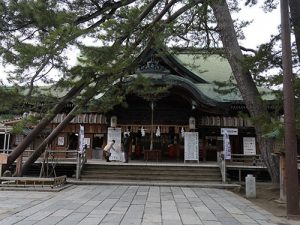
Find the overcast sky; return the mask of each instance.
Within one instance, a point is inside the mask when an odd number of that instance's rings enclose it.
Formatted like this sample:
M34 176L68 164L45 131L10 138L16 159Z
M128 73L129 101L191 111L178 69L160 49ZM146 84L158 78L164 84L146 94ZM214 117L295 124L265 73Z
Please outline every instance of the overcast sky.
M280 23L280 12L279 8L275 10L270 13L265 13L259 5L254 7L244 7L237 15L232 15L234 19L238 17L239 19L244 20L253 20L252 24L247 27L243 29L246 39L239 42L243 47L255 49L259 44L267 42L272 34L277 34L277 28ZM4 68L0 64L0 80L5 80L6 75ZM72 60L72 64L74 64L74 56Z
M271 34L276 34L278 31L278 27L280 23L280 12L279 8L270 12L265 13L259 5L254 7L246 7L241 10L238 15L233 15L233 18L237 16L241 19L248 20L253 20L251 25L243 29L246 39L241 41L240 40L240 44L246 47L250 48L254 48L258 45L265 42L269 41Z

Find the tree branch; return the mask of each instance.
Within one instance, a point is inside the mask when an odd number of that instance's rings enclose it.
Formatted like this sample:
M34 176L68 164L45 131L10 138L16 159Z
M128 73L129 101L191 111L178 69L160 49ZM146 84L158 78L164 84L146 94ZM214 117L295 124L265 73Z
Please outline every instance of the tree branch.
M162 18L169 10L175 3L179 1L180 0L171 0L164 8L160 13L153 21L152 23L155 23L162 19Z
M117 10L117 9L126 5L128 5L136 1L137 0L120 0L120 1L110 4L104 4L100 9L95 12L94 13L85 15L78 18L76 20L74 23L75 25L79 25L79 24L87 22L95 18L96 18L106 12L110 10Z
M251 52L255 54L257 53L257 51L253 49L248 48L241 46L240 47L241 50Z
M200 3L204 3L206 1L204 0L195 0L190 3L185 5L179 9L169 17L168 18L166 21L166 23L170 23L170 22L175 20L177 18L183 13L194 6Z
M135 27L139 25L137 24L140 24L143 20L151 11L160 0L153 0L145 9L139 16L136 21L135 26L132 27ZM124 35L118 38L115 44L118 45L122 44L122 43L125 39L129 38L129 37L132 32L132 30L129 31Z
M35 73L33 77L31 78L29 87L29 91L27 95L27 96L31 96L34 86L35 79L39 76L40 73L47 65L52 56L50 55L49 55L43 59L43 63L42 64L39 68Z
M103 16L100 20L96 22L92 25L86 29L84 30L87 31L91 30L95 28L106 21L107 20L111 18L114 14L117 9L112 9L109 13Z
M94 0L89 0L99 9L97 10L101 10L101 8L99 4Z

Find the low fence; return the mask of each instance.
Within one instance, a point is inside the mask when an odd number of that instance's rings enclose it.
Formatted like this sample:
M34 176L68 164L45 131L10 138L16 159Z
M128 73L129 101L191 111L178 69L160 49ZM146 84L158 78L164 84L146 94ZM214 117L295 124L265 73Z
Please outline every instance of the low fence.
M58 187L64 185L66 182L66 176L58 176L60 177L48 178L28 177L0 177L0 180L1 186L22 186L26 187L30 186L37 187L43 187L48 186L52 188Z
M254 155L235 154L234 154L231 155L231 160L226 161L227 164L230 165L236 165L253 166L264 166L264 163L262 159L260 154Z
M48 161L53 160L61 162L72 162L76 163L77 162L78 152L77 150L50 150L48 149L39 157L37 161L41 161L48 160ZM22 154L22 157L23 161L27 161L25 160L31 156L31 155L35 150L30 149L26 149ZM7 149L9 150L1 150L0 153L10 154L12 151L12 149Z
M44 176L44 174L42 174L44 170L44 166L45 164L48 170L48 165L52 165L50 166L54 169L57 164L61 163L68 164L68 163L72 164L76 164L76 178L79 179L80 177L81 172L85 163L86 163L86 156L85 152L81 153L80 153L76 150L51 150L47 149L37 160L37 162L42 163L41 173L40 176ZM33 154L34 150L28 149L22 153L22 154L17 160L17 161L21 162L21 158L23 163ZM0 153L3 153L7 155L11 153L13 151L10 149L4 151L0 151ZM2 174L2 172L0 169L0 174Z
M239 172L238 173L237 178L240 183L243 179L243 174L247 172L248 173L252 173L257 174L267 170L265 163L264 163L260 154L252 155L236 154L232 154L231 156L231 160L226 161L226 165L228 173L235 171Z

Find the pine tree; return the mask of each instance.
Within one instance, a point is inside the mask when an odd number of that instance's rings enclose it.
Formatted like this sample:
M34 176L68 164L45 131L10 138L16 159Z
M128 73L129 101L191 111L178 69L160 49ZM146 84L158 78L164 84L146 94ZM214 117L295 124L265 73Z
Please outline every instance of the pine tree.
M251 116L257 118L269 118L265 103L261 99L261 94L257 91L256 84L277 81L281 82L280 75L273 79L266 79L260 74L275 65L280 67L281 63L277 54L272 52L276 37L270 43L263 45L257 50L252 50L239 46L236 38L243 38L242 28L249 23L232 21L229 13L239 8L238 1L213 0L209 1L204 0L184 1L171 0L167 1L149 0L121 0L117 1L103 0L93 1L69 0L24 0L20 1L8 0L0 0L0 53L2 61L7 65L14 65L14 69L10 74L10 82L26 87L29 91L25 95L32 98L38 93L39 87L36 87L36 82L41 81L54 87L69 90L77 89L75 99L72 95L67 100L72 101L80 108L86 107L85 100L90 99L91 102L100 101L102 110L113 106L108 102L122 103L127 92L122 88L113 84L117 81L124 83L130 74L133 74L146 49L155 48L161 48L167 45L185 48L205 48L208 52L221 54L227 57L230 64L239 89ZM38 132L50 122L52 117L61 110L66 102L62 97L58 104L49 111L45 110L43 117L28 140L24 141L10 157L10 164L21 153L36 136ZM267 140L259 138L261 148L273 181L277 181L276 162L269 157L272 151ZM75 47L80 49L82 55L77 66L70 68L67 62L66 54L71 54L68 50ZM85 42L84 37L94 38L101 47L90 47ZM261 136L263 130L261 126L256 125L257 136ZM254 53L254 57L245 56L241 50ZM107 93L106 97L98 99L93 97ZM257 1L241 1L247 4L255 4ZM265 1L273 7L274 0ZM294 19L295 32L298 20ZM224 52L215 49L223 46ZM119 93L116 95L109 95L108 92ZM143 93L147 98L153 94ZM230 41L225 35L231 34ZM48 74L55 73L54 79ZM266 110L257 110L258 107Z

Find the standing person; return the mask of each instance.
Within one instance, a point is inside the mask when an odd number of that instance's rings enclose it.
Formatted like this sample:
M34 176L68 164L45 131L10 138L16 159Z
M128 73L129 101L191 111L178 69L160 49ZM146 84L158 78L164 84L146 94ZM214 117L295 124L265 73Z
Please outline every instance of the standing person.
M107 144L104 148L105 156L106 161L109 162L110 162L109 158L111 154L111 149L115 150L113 146L115 144L115 140L112 140L111 142Z
M128 163L128 159L129 147L130 141L129 136L126 132L124 139L124 145L123 143L124 148L124 151L125 163Z

